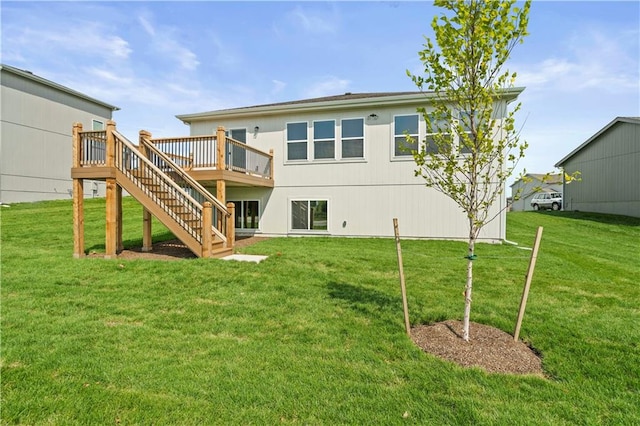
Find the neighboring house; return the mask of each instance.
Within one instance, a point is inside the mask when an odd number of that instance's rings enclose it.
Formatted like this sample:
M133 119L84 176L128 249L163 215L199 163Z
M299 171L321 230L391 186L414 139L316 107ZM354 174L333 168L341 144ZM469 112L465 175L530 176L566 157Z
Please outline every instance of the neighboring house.
M176 117L190 126L191 136L212 134L222 125L231 137L264 152L273 149L273 188L227 184L223 196L236 205L236 233L260 233L266 235L323 235L373 237L388 237L393 235L393 218L398 218L401 235L411 238L468 239L468 220L457 204L441 193L425 186L424 180L413 173L416 167L411 153L404 149L406 131L420 141L428 137L423 117L415 111L417 107L429 107L433 94L417 92L355 94L355 93L298 101L181 115ZM492 208L497 218L484 228L479 239L486 241L502 241L505 237L506 215L506 198L504 194ZM516 99L523 89L515 88L502 92L497 111L506 111L506 104ZM228 152L229 161L244 163L243 157Z
M558 162L555 166L563 168L568 175L580 171L580 180L564 184L563 201L565 210L595 212L640 217L640 117L617 117L594 135Z
M8 203L71 198L72 180L69 173L72 158L71 151L71 140L73 122L82 123L85 130L102 130L106 122L118 108L35 75L30 72L5 65L0 65L1 106L0 139L0 203ZM84 188L86 196L104 196L104 182L88 181Z
M555 192L562 193L562 184L563 182L561 174L526 174L523 178L519 179L511 185L512 202L511 207L511 211L530 211L534 209L531 205L531 200L535 194L542 192Z

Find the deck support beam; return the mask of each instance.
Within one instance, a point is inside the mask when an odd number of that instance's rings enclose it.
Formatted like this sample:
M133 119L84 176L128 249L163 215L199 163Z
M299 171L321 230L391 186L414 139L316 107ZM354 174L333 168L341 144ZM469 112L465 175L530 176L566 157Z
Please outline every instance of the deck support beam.
M225 204L229 213L229 217L227 219L226 233L227 243L227 247L233 248L235 245L235 203L230 202Z
M83 179L73 178L73 229L74 247L73 258L79 258L84 256L84 218ZM80 133L83 127L81 123L74 123L72 130L72 167L80 167L81 163L81 149Z
M152 216L149 210L143 207L143 241L142 252L148 252L152 251L153 246L152 245Z

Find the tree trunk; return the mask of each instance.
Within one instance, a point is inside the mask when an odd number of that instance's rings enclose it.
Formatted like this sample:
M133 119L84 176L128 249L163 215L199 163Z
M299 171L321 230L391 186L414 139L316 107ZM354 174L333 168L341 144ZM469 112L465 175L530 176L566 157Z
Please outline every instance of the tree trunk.
M471 311L473 275L473 261L474 253L475 239L472 235L469 240L468 249L467 278L464 295L465 299L465 305L463 321L463 339L468 342L470 338L469 336L470 312Z

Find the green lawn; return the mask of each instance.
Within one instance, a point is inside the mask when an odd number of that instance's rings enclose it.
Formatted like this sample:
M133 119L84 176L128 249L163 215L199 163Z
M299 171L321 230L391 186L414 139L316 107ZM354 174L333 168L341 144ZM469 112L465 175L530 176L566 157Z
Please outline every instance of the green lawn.
M175 261L72 259L72 202L66 201L15 205L1 210L1 419L3 424L329 424L595 424L640 425L640 219L560 212L508 214L508 239L530 248L538 225L546 227L520 337L541 352L547 377L490 375L478 369L464 369L421 352L404 334L395 245L392 239L285 238L269 240L243 249L246 253L270 255L260 264L197 259ZM434 241L402 241L412 324L462 318L466 244ZM512 245L480 245L477 251L472 319L512 333L530 253ZM86 249L104 251L104 200L86 202ZM124 199L124 245L141 246L141 207L131 199ZM160 226L155 226L155 240L173 238Z

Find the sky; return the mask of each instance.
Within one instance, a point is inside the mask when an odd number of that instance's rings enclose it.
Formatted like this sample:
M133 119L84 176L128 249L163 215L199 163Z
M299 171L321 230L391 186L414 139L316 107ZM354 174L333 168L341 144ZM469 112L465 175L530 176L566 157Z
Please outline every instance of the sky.
M121 108L113 114L119 131L134 141L142 128L159 137L189 135L189 129L175 115L333 95L345 93L411 91L418 90L406 73L422 74L424 70L418 56L426 37L434 39L430 21L443 12L430 2L404 1L304 2L294 1L100 2L0 2L1 35L0 62L25 70ZM530 143L525 158L521 160L513 174L553 172L554 164L618 116L640 116L640 1L548 1L536 0L532 5L529 17L529 36L514 49L506 69L518 74L515 85L526 88L518 100L523 104L515 119L521 138Z

